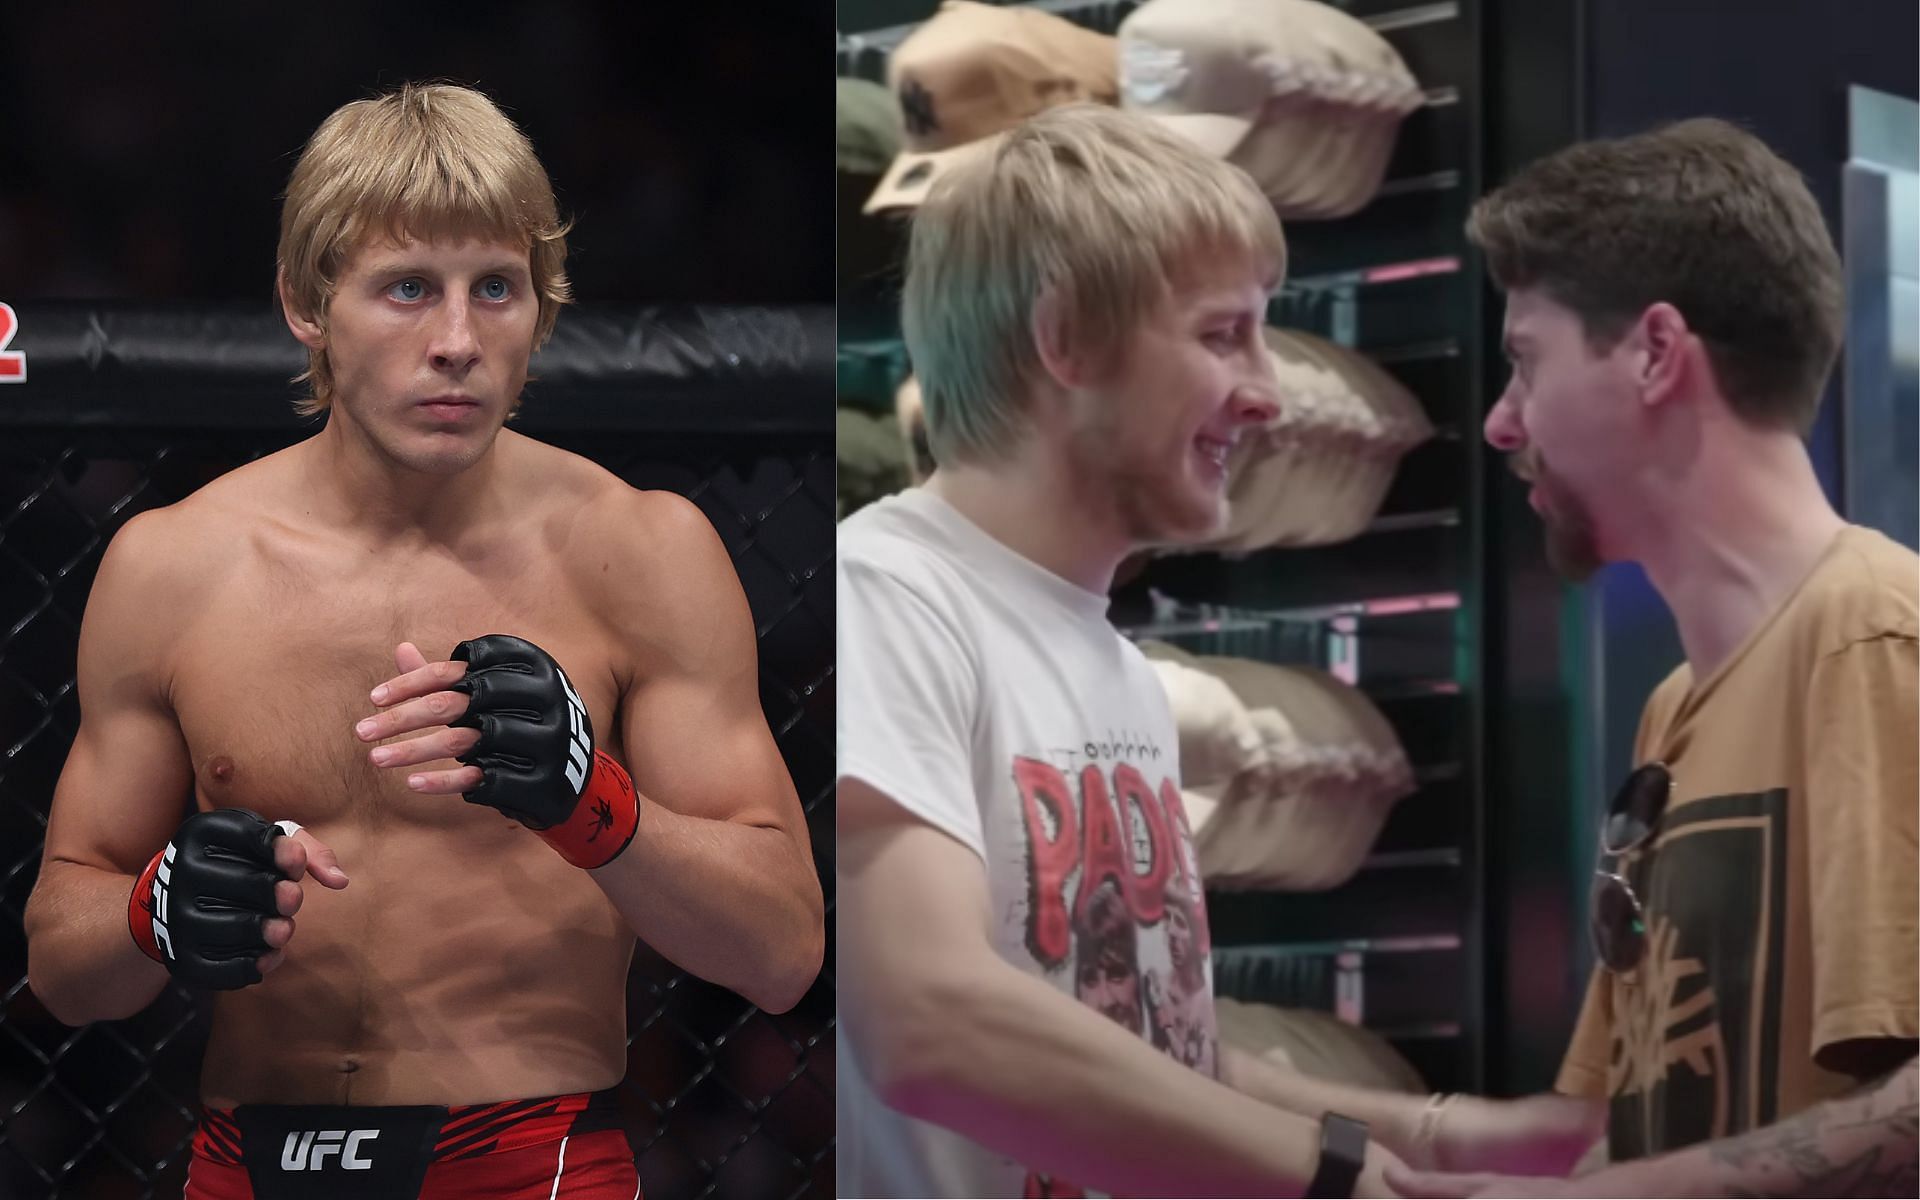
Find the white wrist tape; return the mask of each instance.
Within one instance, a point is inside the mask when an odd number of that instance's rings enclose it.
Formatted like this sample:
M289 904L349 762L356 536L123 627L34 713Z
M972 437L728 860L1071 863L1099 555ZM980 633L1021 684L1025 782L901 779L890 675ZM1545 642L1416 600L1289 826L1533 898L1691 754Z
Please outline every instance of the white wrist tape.
M291 820L281 820L273 823L274 825L282 830L285 835L290 837L299 832L304 827L299 824Z

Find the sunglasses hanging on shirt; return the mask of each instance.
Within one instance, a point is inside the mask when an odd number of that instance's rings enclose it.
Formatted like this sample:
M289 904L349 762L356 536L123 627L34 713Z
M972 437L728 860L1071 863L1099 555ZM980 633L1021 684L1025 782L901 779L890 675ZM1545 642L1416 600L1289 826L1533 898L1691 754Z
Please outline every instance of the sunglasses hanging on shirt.
M1600 833L1600 846L1590 905L1590 934L1597 957L1612 971L1625 974L1636 968L1645 954L1646 930L1643 906L1618 861L1620 857L1648 845L1655 833L1673 790L1673 777L1665 764L1656 762L1641 766L1630 775L1613 797Z

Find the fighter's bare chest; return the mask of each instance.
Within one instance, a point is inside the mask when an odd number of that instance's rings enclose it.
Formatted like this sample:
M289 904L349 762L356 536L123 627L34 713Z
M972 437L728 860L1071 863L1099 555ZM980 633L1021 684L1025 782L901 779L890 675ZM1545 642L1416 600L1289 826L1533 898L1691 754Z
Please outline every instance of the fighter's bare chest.
M561 661L583 696L603 745L614 742L619 653L592 604L557 568L526 555L513 569L481 570L448 561L358 562L318 554L263 557L245 564L191 625L175 652L171 694L202 801L215 806L239 805L310 823L377 811L397 818L439 819L449 812L444 799L417 797L405 789L402 773L375 769L352 731L355 722L374 711L367 693L396 674L395 648L412 641L430 662L446 659L459 641L491 633L513 633L543 647Z

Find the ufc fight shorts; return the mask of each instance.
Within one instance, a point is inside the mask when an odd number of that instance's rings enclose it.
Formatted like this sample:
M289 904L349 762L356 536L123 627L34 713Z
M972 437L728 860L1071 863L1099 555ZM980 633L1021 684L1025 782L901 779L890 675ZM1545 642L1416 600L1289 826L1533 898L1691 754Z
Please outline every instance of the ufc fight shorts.
M185 1200L434 1200L638 1200L639 1182L634 1156L611 1091L458 1107L242 1106L229 1110L205 1109L194 1139Z

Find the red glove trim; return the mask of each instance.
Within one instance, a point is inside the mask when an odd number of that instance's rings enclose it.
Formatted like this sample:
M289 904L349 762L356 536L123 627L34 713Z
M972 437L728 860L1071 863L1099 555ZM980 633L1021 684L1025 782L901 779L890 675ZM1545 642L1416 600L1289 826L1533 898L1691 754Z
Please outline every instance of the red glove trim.
M166 923L167 881L159 877L166 854L171 848L170 844L154 856L142 873L130 895L128 909L129 928L135 944L149 957L164 964L166 960L160 946L160 938L165 936Z
M563 823L538 832L566 861L585 870L605 866L625 850L637 832L638 800L628 773L606 753L596 750L591 774L571 816Z

